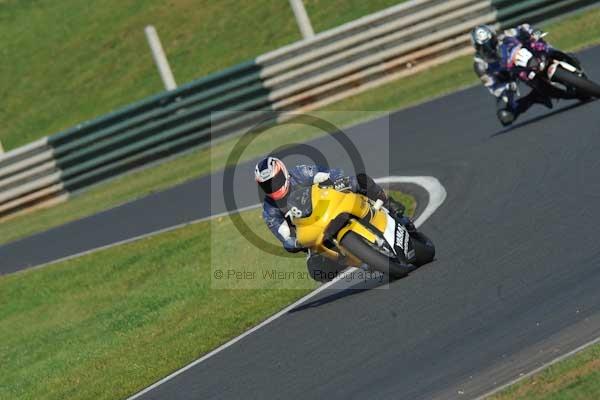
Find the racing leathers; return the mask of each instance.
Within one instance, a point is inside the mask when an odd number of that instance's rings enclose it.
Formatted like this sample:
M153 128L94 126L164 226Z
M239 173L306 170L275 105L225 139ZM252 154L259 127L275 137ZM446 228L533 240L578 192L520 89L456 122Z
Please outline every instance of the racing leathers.
M524 67L532 56L531 52L523 47L524 43L536 50L543 50L549 47L537 34L529 24L523 24L515 28L507 30L498 36L498 45L496 57L487 57L482 54L476 53L474 59L474 69L484 85L497 100L497 117L504 126L510 125L519 115L527 110L535 103L540 103L552 109L552 103L550 98L535 89L535 82L529 82L526 76L519 75L515 67ZM517 76L532 87L531 93L520 98L517 82Z
M332 182L337 190L346 189L363 194L373 200L382 200L387 208L397 216L397 220L411 232L416 230L410 219L403 215L404 207L387 196L382 188L378 185L368 176L362 173L355 176L346 176L342 170L336 168L330 169L314 165L298 165L288 170L290 182L290 193L296 186L311 186L316 183ZM289 252L296 252L304 250L297 240L295 234L295 229L291 221L285 217L285 198L276 202L267 196L264 200L263 207L263 219L271 231ZM340 272L345 266L334 262L320 255L309 253L307 264L312 277L319 281L325 276L315 276L315 273L322 274L324 269L328 274Z

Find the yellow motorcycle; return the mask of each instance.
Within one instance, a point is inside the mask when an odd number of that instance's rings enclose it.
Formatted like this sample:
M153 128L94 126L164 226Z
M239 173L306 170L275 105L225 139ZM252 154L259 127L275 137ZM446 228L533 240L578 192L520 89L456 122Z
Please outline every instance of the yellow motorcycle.
M393 278L401 278L417 267L433 260L435 249L432 243L424 234L412 229L410 233L384 206L381 200L374 202L363 195L346 190L338 191L331 185L315 184L309 187L302 187L291 192L287 200L286 215L292 222L295 227L297 240L303 247L344 265L358 267L364 264Z

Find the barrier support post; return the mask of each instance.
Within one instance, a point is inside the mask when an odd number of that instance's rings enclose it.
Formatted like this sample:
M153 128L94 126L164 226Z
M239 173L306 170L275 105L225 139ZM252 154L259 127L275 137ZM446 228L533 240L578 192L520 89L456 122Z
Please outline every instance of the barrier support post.
M174 90L177 86L169 64L159 38L156 30L154 26L150 25L145 27L145 32L147 40L152 52L153 57L166 90Z
M297 23L300 29L302 35L304 39L312 38L315 34L303 3L302 0L290 0L290 4L294 13Z

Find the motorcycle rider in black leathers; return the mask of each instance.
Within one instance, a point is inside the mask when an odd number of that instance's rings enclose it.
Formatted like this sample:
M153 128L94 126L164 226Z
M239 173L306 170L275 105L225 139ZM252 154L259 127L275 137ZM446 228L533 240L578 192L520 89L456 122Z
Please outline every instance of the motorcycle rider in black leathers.
M524 24L512 29L507 30L497 35L493 28L486 25L477 26L471 32L471 40L476 52L474 58L474 69L484 85L497 100L497 117L503 126L510 125L521 114L527 110L535 103L543 104L550 109L553 105L549 97L535 89L535 82L527 82L533 89L528 95L520 98L517 82L517 77L514 71L515 67L526 67L533 54L521 44L526 43L531 46L548 46L541 38L541 31L535 31L529 24Z
M298 242L295 235L295 229L290 220L285 217L286 197L292 191L294 186L310 186L316 183L331 182L337 190L348 189L354 192L362 194L373 200L384 200L384 205L409 232L417 232L410 218L403 215L404 207L387 196L383 189L364 173L351 177L345 175L341 169L329 169L313 165L298 165L288 170L281 160L273 156L268 156L257 163L255 170L255 179L265 194L263 205L263 219L269 228L288 252L297 252L305 250ZM324 281L330 280L347 267L335 262L321 255L309 253L307 264L310 274L315 280ZM415 268L411 263L406 265L407 272Z

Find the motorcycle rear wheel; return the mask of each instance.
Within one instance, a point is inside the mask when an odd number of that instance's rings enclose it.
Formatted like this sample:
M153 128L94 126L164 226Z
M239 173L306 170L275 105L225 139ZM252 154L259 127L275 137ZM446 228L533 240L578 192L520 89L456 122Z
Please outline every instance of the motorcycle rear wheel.
M583 95L582 97L588 97L600 98L600 86L594 82L571 72L559 67L555 72L552 79L559 82L571 87L575 88L577 92Z
M413 268L407 268L376 249L374 245L361 236L353 232L348 232L342 239L340 242L341 246L348 250L352 254L370 267L389 276L391 278L398 279L406 276Z

